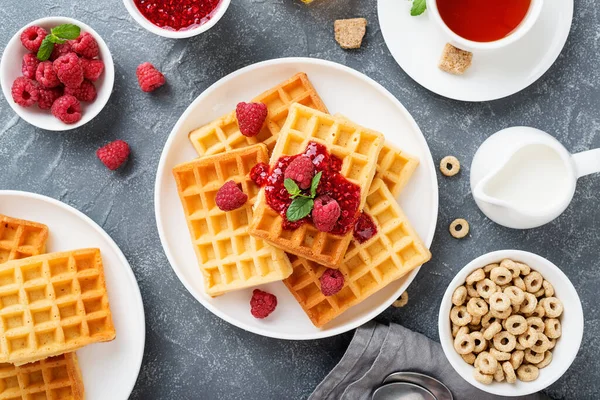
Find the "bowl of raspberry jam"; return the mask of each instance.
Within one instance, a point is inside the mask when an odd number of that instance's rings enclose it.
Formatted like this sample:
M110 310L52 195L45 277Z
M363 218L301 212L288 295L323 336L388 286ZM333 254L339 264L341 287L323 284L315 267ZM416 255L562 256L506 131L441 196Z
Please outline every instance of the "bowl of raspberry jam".
M135 20L143 27L149 31L158 35L169 38L188 38L204 32L214 26L223 15L229 6L230 0L123 0L128 11Z

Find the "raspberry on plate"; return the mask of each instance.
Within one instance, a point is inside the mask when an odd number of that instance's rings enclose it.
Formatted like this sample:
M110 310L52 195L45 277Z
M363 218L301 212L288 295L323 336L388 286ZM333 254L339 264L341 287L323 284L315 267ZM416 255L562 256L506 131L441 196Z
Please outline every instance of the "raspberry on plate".
M57 87L49 89L43 87L39 89L38 107L43 110L50 110L53 104L57 99L63 95L63 87Z
M53 63L50 61L46 61L39 63L35 74L35 78L40 85L46 88L53 88L59 86L61 83L53 67Z
M28 53L23 56L22 65L22 73L24 77L31 79L35 79L36 71L38 66L40 62L35 54L31 53Z
M82 102L93 102L97 95L96 89L93 83L88 80L84 80L81 85L77 88L73 88L65 87L65 94L69 94L72 95Z
M38 101L39 89L37 83L34 81L25 77L18 77L13 83L11 90L12 97L15 102L16 103L23 107L30 107Z
M69 53L60 57L53 62L53 67L59 79L66 87L73 88L79 87L83 81L83 70L79 58L75 53Z
M312 211L312 217L313 223L318 230L324 232L329 232L333 229L341 214L341 209L339 203L331 197L327 195L323 195L316 198L314 202L314 207Z
M268 110L266 105L262 103L251 103L239 102L236 107L236 117L238 121L238 125L241 132L244 136L251 137L258 135L264 124L268 114Z
M100 76L104 70L104 62L101 60L90 60L84 58L80 59L83 70L84 78L94 82L99 79Z
M48 34L46 30L38 26L28 26L22 33L20 37L21 42L26 49L32 52L37 53L40 47L43 40Z
M260 319L266 318L268 316L274 311L277 305L277 297L272 294L258 289L254 289L252 297L250 301L251 309L251 313L255 318Z
M55 44L52 52L50 58L51 61L54 61L61 56L65 55L72 52L71 46L69 42L66 42L62 44Z
M315 174L315 170L314 165L312 161L309 157L305 155L301 155L293 160L288 166L285 171L284 178L289 178L295 181L301 189L306 189L310 188L313 178Z
M81 34L78 38L70 41L69 42L73 51L85 58L92 59L99 56L99 47L96 41L90 33L86 32Z
M115 170L119 168L122 164L126 162L129 156L130 152L129 145L125 141L121 140L116 140L104 146L97 150L96 155L105 166L111 170Z
M81 118L81 107L80 103L74 96L70 95L64 95L57 99L56 99L52 105L51 110L52 114L63 122L67 124L72 124L78 122Z
M321 287L321 292L326 296L331 296L339 292L343 288L344 282L344 277L342 273L338 270L328 268L319 279Z
M249 197L239 188L235 182L230 180L226 182L217 192L215 199L216 205L223 211L231 211L241 207L245 204Z
M164 75L159 71L149 62L145 62L137 67L136 74L140 88L145 92L151 92L165 84L166 81Z

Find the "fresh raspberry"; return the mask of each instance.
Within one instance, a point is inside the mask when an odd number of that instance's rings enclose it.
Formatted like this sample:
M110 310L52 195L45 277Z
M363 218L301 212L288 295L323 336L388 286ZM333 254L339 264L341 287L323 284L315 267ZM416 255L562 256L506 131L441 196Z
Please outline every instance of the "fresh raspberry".
M309 157L305 155L301 155L293 160L286 169L284 174L284 178L289 178L295 181L301 189L308 189L311 185L312 179L315 174L315 170L314 165L312 161Z
M105 166L111 170L115 170L121 166L128 159L130 152L129 145L125 141L121 140L116 140L104 146L97 150L97 156L102 162Z
M65 90L65 94L69 94L75 96L79 101L86 102L93 102L96 98L97 94L96 89L93 83L87 80L84 80L80 87L74 89L66 87Z
M23 107L30 107L38 101L39 93L39 89L37 83L34 81L25 77L19 77L14 81L11 89L12 97L15 102Z
M47 31L39 26L28 26L22 33L20 37L21 42L25 48L32 52L37 53L40 47L43 40L47 35Z
M52 114L63 122L67 124L72 124L78 122L81 118L81 107L80 103L74 96L70 95L63 95L54 101L52 105L51 110Z
M82 56L89 59L93 59L99 55L99 47L95 39L91 34L86 32L81 34L77 39L69 41L70 44L73 51Z
M334 227L341 214L340 206L336 200L327 195L323 195L316 198L314 202L314 207L312 211L312 219L315 226L319 231L326 232L330 232Z
M265 318L271 314L275 309L277 305L277 300L276 296L272 294L258 289L254 289L252 297L250 301L251 309L251 314L256 318L261 319Z
M83 81L83 69L79 60L79 59L75 53L69 53L60 57L53 62L53 67L60 81L65 84L66 87L73 88L79 87Z
M57 87L49 89L45 88L40 88L39 90L38 107L43 110L50 110L53 104L57 99L63 95L63 91L62 87Z
M90 60L84 58L80 59L83 70L84 78L94 82L99 79L100 76L104 70L104 64L102 60Z
M227 181L217 192L215 199L217 206L223 211L231 211L236 209L244 205L248 199L248 197L237 185L234 181Z
M50 61L46 61L39 63L35 74L35 78L42 87L49 88L53 88L59 86L61 83L53 67L53 63Z
M137 77L139 85L142 91L147 92L151 92L165 84L165 78L163 74L159 71L149 62L145 62L137 67L136 72Z
M50 58L51 61L54 61L60 57L67 54L72 52L71 46L69 42L66 42L62 44L55 44L52 52Z
M262 103L249 103L241 102L237 104L236 111L236 116L241 133L245 136L250 137L257 136L263 126L267 116L268 112L266 105Z
M344 284L344 277L342 273L338 270L328 268L319 279L321 287L321 292L326 296L331 296L339 292L343 288Z
M22 73L24 77L31 79L35 79L36 71L40 62L35 54L31 53L28 53L23 56L22 65Z

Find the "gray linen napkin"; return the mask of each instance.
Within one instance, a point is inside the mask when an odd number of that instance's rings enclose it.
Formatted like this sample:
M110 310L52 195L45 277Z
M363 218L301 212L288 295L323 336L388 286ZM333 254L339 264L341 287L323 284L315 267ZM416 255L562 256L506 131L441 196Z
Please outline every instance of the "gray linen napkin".
M439 343L433 341L421 334L392 323L387 326L372 321L358 328L346 352L339 363L316 388L308 400L369 400L374 390L381 385L383 379L393 372L404 371L420 372L434 377L444 383L451 391L457 400L467 399L488 400L549 400L547 396L540 394L518 397L507 397L491 395L472 386L458 375L447 360Z

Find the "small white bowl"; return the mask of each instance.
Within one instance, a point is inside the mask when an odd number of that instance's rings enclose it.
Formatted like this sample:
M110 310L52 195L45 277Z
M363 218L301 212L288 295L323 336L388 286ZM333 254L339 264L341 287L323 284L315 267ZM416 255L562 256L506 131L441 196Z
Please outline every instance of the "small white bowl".
M159 27L148 20L138 9L133 0L123 0L125 6L129 13L136 21L139 24L147 30L155 34L163 37L176 39L187 38L198 35L208 30L218 22L225 13L230 4L230 0L221 0L219 4L208 21L203 24L193 28L176 31Z
M532 0L528 11L524 18L514 31L502 39L490 42L477 42L466 39L460 36L450 29L443 20L439 12L437 5L437 0L427 0L427 9L434 21L447 37L451 44L463 50L472 51L493 50L502 48L515 42L522 38L531 28L535 23L540 15L543 4L543 0Z
M443 350L451 365L461 377L474 386L486 392L503 396L521 396L537 392L549 386L561 377L567 370L577 355L583 336L584 322L582 306L578 295L574 287L567 277L558 267L548 260L533 253L516 250L502 250L489 253L479 257L468 264L457 274L448 287L442 300L438 322L440 339ZM506 258L525 263L538 272L555 287L555 296L564 304L564 310L561 317L562 335L558 340L555 347L552 351L553 359L550 365L540 370L539 378L531 382L522 382L518 380L514 385L506 382L494 382L489 385L482 384L473 378L474 367L466 363L455 350L451 331L450 312L453 305L451 299L454 290L465 282L467 276L475 270L489 264L499 262Z
M16 33L8 43L4 51L0 65L0 84L3 90L4 96L15 112L23 119L32 125L50 131L65 131L77 128L92 120L105 106L112 92L114 83L114 66L112 57L107 45L97 32L83 22L67 17L46 17L29 23ZM50 110L41 110L35 105L28 108L22 107L13 101L11 90L14 80L22 75L22 60L24 55L29 52L20 42L20 35L25 28L32 25L36 25L44 28L49 32L52 27L67 23L74 24L80 27L82 32L88 32L95 38L99 46L100 52L99 58L104 62L105 68L103 73L94 84L97 91L97 97L93 103L82 102L82 119L75 124L66 124L53 116Z

